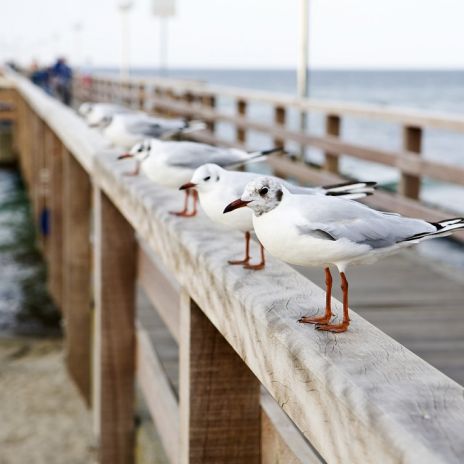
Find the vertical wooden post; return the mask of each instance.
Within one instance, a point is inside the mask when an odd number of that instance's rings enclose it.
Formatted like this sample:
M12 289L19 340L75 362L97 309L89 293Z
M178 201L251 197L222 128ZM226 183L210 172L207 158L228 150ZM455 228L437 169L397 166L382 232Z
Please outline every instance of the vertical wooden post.
M216 104L216 100L214 95L204 95L202 99L203 105L207 107L207 108L214 109ZM214 134L215 130L215 124L214 120L211 120L207 122L207 127L210 132Z
M330 115L330 114L326 116L325 123L325 130L326 134L333 137L337 137L340 135L341 123L340 117L337 115ZM337 156L333 153L329 152L325 152L325 158L324 169L330 172L338 173L339 169L339 161Z
M139 83L138 88L138 109L143 110L145 110L145 84L143 81Z
M237 113L238 116L242 117L246 116L247 104L247 102L243 100L239 99L236 103ZM244 128L237 126L236 131L236 141L242 144L245 144L246 140L246 131Z
M62 188L63 194L62 201L64 206L62 212L63 241L62 258L62 277L63 283L62 304L65 321L65 351L68 370L81 392L88 405L91 401L91 306L92 302L91 287L91 255L90 232L91 188L89 176L76 160L66 149L62 147L62 159L63 167Z
M258 381L246 365L192 300L184 292L181 304L180 354L180 415L181 464L245 463L251 464L260 462L260 436L261 432L260 411L260 387Z
M49 290L57 306L62 309L63 271L62 267L63 263L63 222L62 218L63 204L63 165L62 161L63 155L63 149L61 143L51 130L48 130L46 134L48 140L47 145L49 151L50 189L49 203L50 213L50 238L49 281Z
M279 127L284 128L286 123L286 108L281 106L276 106L274 109L274 121L275 125ZM279 147L284 147L285 143L285 140L281 138L277 137L273 139L274 146Z
M186 92L185 92L182 99L189 107L191 106L194 100L194 98L193 94L189 91L188 91ZM184 115L184 116L186 120L190 120L192 119L192 115L189 113L187 114Z
M403 129L403 146L404 150L415 153L420 154L422 149L422 130L420 127L406 126ZM417 176L404 173L401 173L401 177L399 187L399 193L404 196L414 199L418 199L420 194L421 179Z
M94 408L98 417L97 422L100 445L100 463L105 464L132 463L134 459L134 392L135 370L135 290L136 268L136 243L133 229L104 193L96 188L94 198L95 250L95 278L96 328L96 346L99 357L96 367L96 401Z

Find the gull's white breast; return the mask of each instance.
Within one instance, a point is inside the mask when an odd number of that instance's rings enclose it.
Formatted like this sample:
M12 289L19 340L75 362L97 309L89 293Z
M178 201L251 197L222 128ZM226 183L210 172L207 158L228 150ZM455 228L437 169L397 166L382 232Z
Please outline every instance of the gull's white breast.
M158 153L151 156L141 164L141 170L149 179L158 184L167 187L177 189L190 180L193 174L193 169L170 166L166 163L166 158L162 153Z
M227 205L238 198L236 194L230 194L226 191L218 189L214 189L208 192L199 192L200 203L203 210L212 221L226 226L229 228L245 232L253 230L252 215L252 211L248 208L240 208L225 214L222 213Z
M293 265L310 266L323 266L329 264L346 263L369 252L372 248L367 245L361 245L354 243L347 239L332 240L318 237L302 231L309 224L300 216L297 208L292 208L291 204L284 199L278 207L258 217L253 214L253 224L255 232L259 240L270 254Z

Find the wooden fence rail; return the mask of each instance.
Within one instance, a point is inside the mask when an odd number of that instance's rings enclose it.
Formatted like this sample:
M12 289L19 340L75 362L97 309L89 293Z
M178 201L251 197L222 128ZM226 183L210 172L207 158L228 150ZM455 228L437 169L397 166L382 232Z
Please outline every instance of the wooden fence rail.
M326 156L320 170L299 159L282 158L272 163L282 177L291 176L302 182L325 183L342 180L339 160L343 155L397 169L400 175L397 193L383 193L365 201L372 206L430 220L438 220L454 211L444 211L440 206L426 205L420 201L421 185L424 178L464 186L464 167L445 163L424 157L422 151L424 132L430 129L456 132L464 134L464 118L447 114L422 112L369 105L317 101L264 92L210 85L202 82L173 80L164 78L127 80L122 88L118 80L108 76L93 76L84 89L80 79L76 79L75 93L78 100L107 101L121 101L135 108L151 109L157 113L203 119L208 122L210 132L193 135L197 140L209 143L245 147L250 132L269 135L276 145L284 145L288 142L294 142L301 146L319 149ZM342 140L343 118L355 118L397 124L402 130L402 150L388 150ZM292 110L323 114L325 118L325 135L317 136L288 128L288 113ZM265 122L252 119L247 115L249 106L256 103L268 105L275 115L273 121ZM214 127L218 122L227 124L235 128L235 140L225 139ZM222 98L235 100L235 113L222 111L215 103ZM464 240L464 233L455 234L457 239ZM144 100L139 99L144 94Z
M116 161L118 152L105 146L105 141L72 112L20 77L10 72L9 77L16 87L17 134L21 167L37 217L43 205L52 205L52 228L42 247L52 269L50 288L62 288L52 294L64 313L68 367L94 412L102 464L130 463L134 461L134 382L138 381L169 458L172 463L320 462L310 443L327 462L438 463L460 463L464 454L464 389L353 312L351 330L341 336L319 332L295 322L303 314L323 311L325 293L288 266L270 257L266 271L258 273L224 265L231 252L241 253L241 234L226 233L201 217L187 220L168 214L180 201L178 193L160 188L143 177L132 178L122 175L126 168ZM174 393L151 338L136 318L135 297L137 283L141 286L179 345L179 397ZM43 169L49 174L40 179L36 169ZM44 140L55 141L40 150ZM279 449L278 455L267 452Z

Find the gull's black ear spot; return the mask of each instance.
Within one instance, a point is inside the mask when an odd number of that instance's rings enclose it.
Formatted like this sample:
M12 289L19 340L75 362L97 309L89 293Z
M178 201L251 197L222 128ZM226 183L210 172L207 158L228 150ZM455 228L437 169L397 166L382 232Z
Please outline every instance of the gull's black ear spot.
M276 193L276 197L277 201L281 201L283 196L283 192L280 188Z

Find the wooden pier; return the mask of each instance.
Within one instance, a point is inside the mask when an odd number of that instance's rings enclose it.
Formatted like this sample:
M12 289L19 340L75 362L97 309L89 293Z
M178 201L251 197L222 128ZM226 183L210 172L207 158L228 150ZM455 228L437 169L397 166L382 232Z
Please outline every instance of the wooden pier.
M407 345L424 356L435 350L462 352L462 286L406 254L388 260L374 268L354 271L351 330L340 336L320 332L296 322L300 315L323 311L324 293L317 285L292 268L272 258L263 273L223 265L232 251L241 254L241 234L230 234L210 224L204 216L184 221L167 213L180 202L177 193L157 187L144 178L124 177L125 165L116 161L117 152L70 110L48 96L19 75L7 73L12 87L5 91L14 105L15 144L35 215L47 206L51 217L50 234L39 241L48 264L50 292L64 315L68 369L92 409L102 464L132 463L135 459L135 385L140 389L168 459L171 463L310 463L314 462L347 463L460 463L464 454L464 388L407 349ZM325 183L337 179L337 158L347 153L400 167L403 172L400 192L394 196L383 192L371 197L376 206L436 219L444 214L420 203L417 198L422 174L462 185L462 170L419 158L420 136L426 126L464 131L464 119L398 113L371 109L367 116L399 122L405 126L405 151L397 154L351 146L338 139L339 117L349 111L359 114L362 108L328 107L328 137L316 138L283 128L287 107L274 95L276 124L253 123L246 118L247 96L242 93L237 115L218 115L214 103L219 91L200 83L132 82L122 86L95 79L90 87L78 89L80 97L91 100L110 99L119 91L129 105L147 108L152 85L155 110L204 118L210 123L210 132L201 138L219 144L213 124L228 117L237 127L235 144L245 145L248 130L267 131L278 140L292 140L321 147L327 152L326 170L315 170L298 161L275 157L270 163L277 172L306 181ZM429 359L462 383L458 356ZM303 110L322 110L321 104L297 101L287 103ZM406 347L386 335L379 327L396 336ZM440 320L448 321L437 331L427 331L440 325Z

